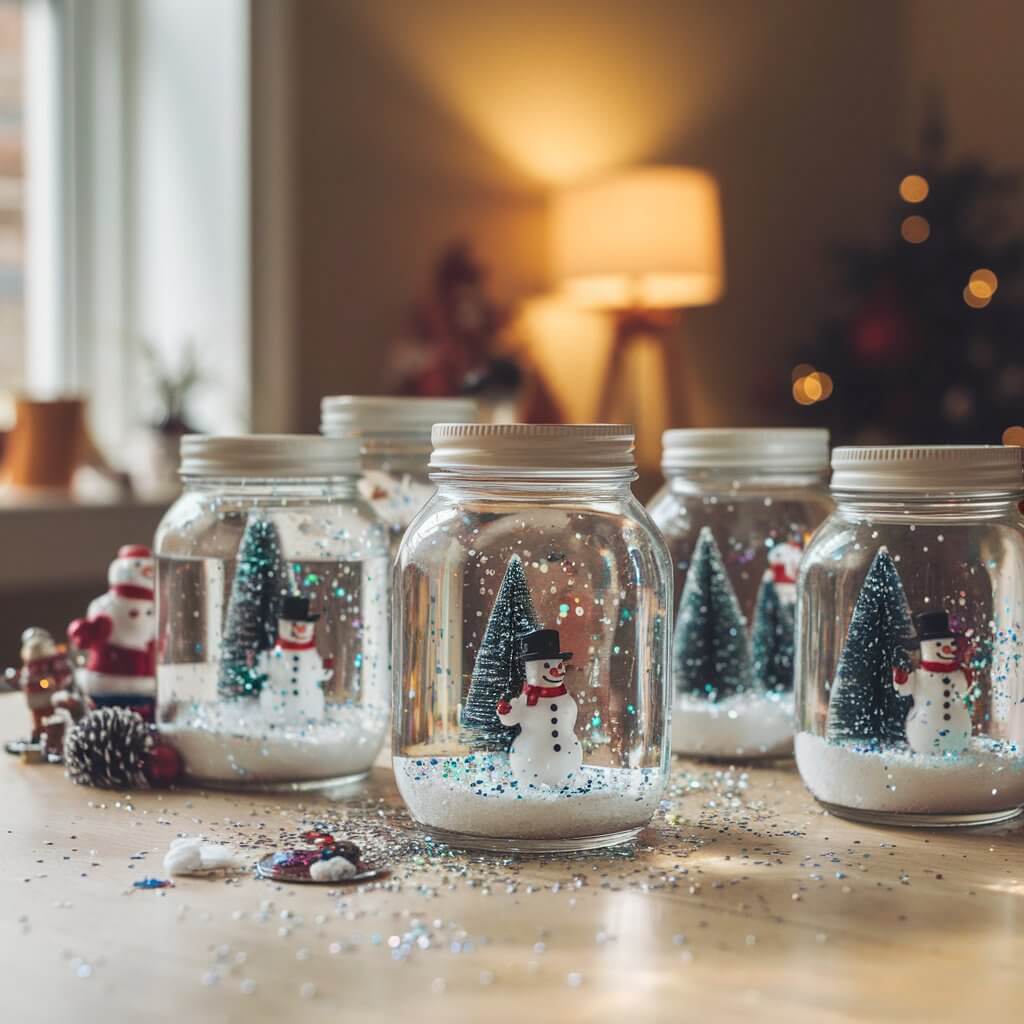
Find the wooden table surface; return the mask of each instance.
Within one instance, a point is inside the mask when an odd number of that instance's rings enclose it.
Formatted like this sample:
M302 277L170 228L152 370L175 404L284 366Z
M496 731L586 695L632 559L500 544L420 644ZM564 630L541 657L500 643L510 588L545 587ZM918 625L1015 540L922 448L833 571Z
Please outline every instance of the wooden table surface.
M454 854L424 847L410 829L386 769L341 802L314 795L233 795L203 791L116 793L75 787L58 767L31 766L7 756L0 760L0 964L0 1022L270 1021L618 1021L948 1021L1019 1020L1024 1003L1024 831L1005 827L981 832L884 830L845 823L818 809L791 768L746 769L679 761L663 809L635 850L567 858L511 859ZM358 888L276 885L244 873L229 879L178 879L174 889L138 890L131 883L146 876L164 877L162 857L172 837L201 832L254 853L273 851L314 818L334 822L392 864L390 878ZM21 734L28 718L19 696L0 698L0 737Z

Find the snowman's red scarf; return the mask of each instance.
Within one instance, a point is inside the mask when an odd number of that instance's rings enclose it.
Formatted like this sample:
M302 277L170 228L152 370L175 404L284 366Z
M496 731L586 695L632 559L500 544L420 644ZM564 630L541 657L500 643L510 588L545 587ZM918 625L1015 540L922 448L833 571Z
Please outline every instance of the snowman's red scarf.
M542 697L546 699L558 697L567 693L564 683L553 686L540 686L529 684L524 686L528 706L535 706Z
M110 592L117 596L132 599L148 600L151 601L155 598L153 590L138 585L118 583L110 586Z
M922 659L919 666L926 671L942 674L949 674L958 671L964 675L969 686L973 684L973 670L961 661L954 663L930 661Z
M279 638L276 645L283 650L296 651L308 650L314 648L314 640L311 639L307 642L296 642L290 641L285 638Z

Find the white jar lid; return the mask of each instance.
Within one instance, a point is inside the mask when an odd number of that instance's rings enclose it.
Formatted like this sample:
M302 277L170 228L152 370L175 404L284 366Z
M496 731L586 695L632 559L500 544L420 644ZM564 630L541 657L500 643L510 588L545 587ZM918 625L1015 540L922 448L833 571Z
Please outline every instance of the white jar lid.
M264 478L312 478L341 476L357 474L360 466L360 451L358 440L345 438L328 438L315 435L286 435L264 434L226 436L193 434L182 436L180 444L180 475L190 477Z
M1014 493L1024 492L1024 466L1022 462L1022 447L979 446L883 446L841 447L833 450L831 490L845 493L888 492L911 495L952 495Z
M632 426L617 424L474 424L438 423L432 430L433 451L430 462L430 469L446 471L570 471L579 469L595 471L621 471L634 469L634 431Z
M330 437L367 437L411 434L421 436L425 444L429 440L431 429L435 423L467 422L472 424L478 420L478 409L474 400L463 398L431 398L384 396L339 395L324 397L321 402L321 433Z
M826 429L806 428L703 428L699 429L670 429L663 434L662 468L665 473L694 469L741 468L761 469L774 472L824 472L828 469L829 433Z

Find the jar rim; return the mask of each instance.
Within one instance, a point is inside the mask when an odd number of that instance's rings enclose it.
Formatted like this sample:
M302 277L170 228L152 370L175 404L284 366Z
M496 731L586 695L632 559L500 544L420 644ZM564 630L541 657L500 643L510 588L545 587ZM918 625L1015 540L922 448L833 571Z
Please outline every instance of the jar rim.
M833 473L830 487L833 492L852 496L886 494L917 496L930 495L1014 495L1024 492L1024 448L996 445L908 445L904 446L850 446L836 448L832 454Z
M625 424L502 424L440 423L434 425L431 436L433 448L430 463L431 470L447 473L507 473L548 476L554 472L608 474L632 473L635 468L634 450L635 436L633 427Z
M749 469L768 472L819 473L827 470L829 463L829 431L822 428L773 427L769 428L678 428L665 431L662 437L663 451L662 468L665 475L692 469Z
M436 422L476 422L479 417L478 403L468 398L442 398L391 396L334 395L322 397L320 432L329 437L381 438L407 437L415 443L429 444L431 430Z
M267 479L304 479L355 476L360 470L360 450L358 440L353 438L329 438L316 435L261 434L231 435L187 434L181 437L179 474L182 478Z

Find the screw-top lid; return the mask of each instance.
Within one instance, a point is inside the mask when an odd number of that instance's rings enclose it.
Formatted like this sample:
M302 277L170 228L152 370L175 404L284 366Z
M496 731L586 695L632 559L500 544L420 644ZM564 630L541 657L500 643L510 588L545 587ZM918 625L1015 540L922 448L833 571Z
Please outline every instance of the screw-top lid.
M321 402L321 433L330 437L386 437L394 435L415 435L421 437L424 444L429 441L431 429L435 423L475 423L478 418L477 404L472 400L461 398L430 398L383 396L338 395L324 397Z
M429 466L433 470L482 474L493 471L563 471L584 470L596 473L619 473L635 469L633 426L616 424L587 424L565 425L539 424L476 424L438 423L432 430L433 451Z
M663 448L662 467L664 472L704 469L753 468L774 472L825 472L828 467L829 432L824 429L802 428L704 428L700 429L671 429L662 434Z
M307 478L345 476L358 473L360 464L359 441L351 438L330 438L313 435L292 435L264 434L227 436L191 434L182 436L180 444L180 475L190 477L262 478Z
M974 495L1024 492L1024 467L1021 447L980 446L887 446L839 447L832 454L832 491L846 493L890 492L909 495Z

